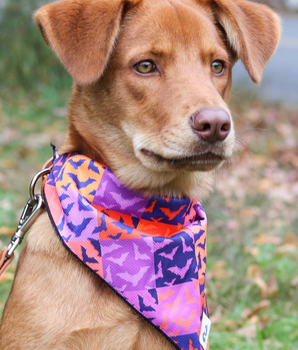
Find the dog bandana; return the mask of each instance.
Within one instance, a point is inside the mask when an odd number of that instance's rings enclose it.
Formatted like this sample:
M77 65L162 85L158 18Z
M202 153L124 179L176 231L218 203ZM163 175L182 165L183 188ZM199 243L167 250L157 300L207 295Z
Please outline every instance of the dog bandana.
M165 336L178 349L204 349L200 344L200 335L203 319L208 315L204 290L206 261L206 217L200 202L187 199L180 199L156 197L147 197L124 186L108 168L84 156L74 153L61 155L55 160L52 171L47 180L44 189L44 196L48 213L58 236L66 248L82 263L106 283L126 302Z

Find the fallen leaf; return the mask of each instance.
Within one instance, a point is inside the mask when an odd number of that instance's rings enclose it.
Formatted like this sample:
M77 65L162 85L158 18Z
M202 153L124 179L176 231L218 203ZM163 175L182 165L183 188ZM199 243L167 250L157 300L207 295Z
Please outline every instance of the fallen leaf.
M260 251L261 250L257 247L247 247L246 246L245 251L253 256L255 256L259 255Z
M262 300L256 307L244 310L242 314L242 318L244 319L248 319L252 317L252 316L269 307L271 304L269 300L265 299L266 300Z
M257 277L261 275L261 270L260 266L255 264L252 264L248 266L247 271L247 277L249 278L253 278Z
M14 234L14 229L7 227L4 226L0 227L0 235L10 235L10 236Z
M294 252L298 249L297 248L295 245L291 244L285 244L283 245L278 248L277 247L276 253L279 254L285 254Z
M260 277L257 277L253 279L253 281L259 288L260 290L261 296L264 300L267 297L268 293L268 287L265 281Z
M16 129L8 128L4 128L0 133L0 144L3 145L9 144L14 141L19 139L20 137L20 132Z
M234 323L235 325L234 321L230 320L226 320L224 323L224 324L226 328L226 330L230 330L230 329L234 328Z
M296 235L293 233L289 233L286 237L285 242L286 244L290 244L298 246L298 243Z
M230 342L234 343L238 343L240 341L236 338L230 338Z
M217 261L214 266L213 268L208 270L208 277L213 278L219 279L222 280L227 278L227 275L225 267L225 263L222 261Z
M255 209L256 208L248 207L250 208L245 208L240 211L240 218L243 219L247 219L255 216L257 211L258 212L260 211Z
M5 281L13 280L14 276L14 274L6 272L3 272L1 276L0 277L0 283L7 282Z
M254 323L250 324L249 324L239 329L235 332L237 335L249 338L256 338L257 333L256 328L256 324Z
M221 306L217 306L215 310L210 316L210 317L212 324L219 323L223 318L222 308ZM209 304L208 306L208 311L209 309Z
M276 279L274 275L271 275L267 284L267 289L268 295L272 297L276 297L278 293L278 284Z
M273 234L262 233L253 239L253 242L260 245L270 244L271 245L280 245L282 241L281 238Z
M298 286L298 276L294 278L291 282L291 286L296 287Z

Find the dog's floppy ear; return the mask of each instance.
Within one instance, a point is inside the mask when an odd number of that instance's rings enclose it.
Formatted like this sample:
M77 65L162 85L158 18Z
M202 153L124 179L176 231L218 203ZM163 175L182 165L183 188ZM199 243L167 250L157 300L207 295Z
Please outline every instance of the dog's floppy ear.
M46 5L42 7L34 13L34 18L40 29L45 42L54 50L59 58L76 82L83 85L90 84L98 80L105 68L119 30L123 9L126 4L131 5L137 4L138 0L64 0Z
M280 34L280 21L278 16L271 10L267 6L258 4L243 0L211 0L211 7L214 11L218 21L223 28L227 36L230 46L235 52L238 58L242 60L252 80L256 83L260 83L264 68L267 62L274 52L278 43Z

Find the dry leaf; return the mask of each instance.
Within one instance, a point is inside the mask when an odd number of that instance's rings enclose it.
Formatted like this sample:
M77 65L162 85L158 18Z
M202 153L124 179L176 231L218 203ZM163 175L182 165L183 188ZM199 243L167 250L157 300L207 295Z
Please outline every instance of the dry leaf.
M14 274L12 273L7 272L3 272L1 276L0 277L0 283L7 282L5 281L13 280L14 276Z
M296 287L298 286L298 276L294 278L291 282L291 286Z
M236 323L232 320L228 319L229 320L225 320L224 324L226 328L226 330L229 330L234 328L235 324Z
M274 275L271 275L268 282L267 287L268 285L267 291L269 296L274 297L276 297L278 293L278 284L276 279Z
M250 208L245 208L240 211L240 218L243 219L247 219L255 216L257 214L255 213L259 211L258 209L256 212L255 208L249 207Z
M253 242L260 245L270 244L271 245L280 245L282 241L281 238L275 235L266 233L262 233L253 239Z
M213 268L208 270L208 277L213 278L215 278L221 280L226 279L227 277L225 266L225 263L222 261L217 261L214 266Z
M286 237L285 242L286 244L290 244L298 246L298 243L296 235L293 233L289 233Z
M267 178L264 178L260 180L258 186L258 190L262 193L264 193L270 190L270 188L274 185L272 181L273 180L271 180Z
M221 321L223 317L222 308L221 306L217 306L215 310L210 317L212 324L218 323L221 322ZM209 306L208 309L209 311Z
M7 227L3 226L1 227L0 228L0 235L13 235L14 233L14 229Z
M239 329L235 332L237 335L249 338L256 338L257 333L256 330L256 325L255 323L251 323Z
M253 281L259 288L260 290L261 296L264 300L267 297L268 293L268 287L265 281L260 277L257 277L253 279Z
M276 250L277 255L278 254L285 254L294 252L298 249L297 248L295 245L291 244L285 244L281 246Z
M234 343L238 343L238 339L236 338L230 338L230 342Z
M248 266L247 273L247 277L249 278L253 278L257 277L261 275L261 269L259 265L252 264Z
M20 138L20 134L19 130L10 128L4 128L0 133L0 144L3 145L9 144L14 141Z
M256 307L249 309L244 310L243 315L242 313L242 318L244 319L248 319L252 317L252 316L269 307L271 304L269 300L262 300Z
M246 246L245 251L253 256L256 256L260 254L260 249L257 247L247 247Z

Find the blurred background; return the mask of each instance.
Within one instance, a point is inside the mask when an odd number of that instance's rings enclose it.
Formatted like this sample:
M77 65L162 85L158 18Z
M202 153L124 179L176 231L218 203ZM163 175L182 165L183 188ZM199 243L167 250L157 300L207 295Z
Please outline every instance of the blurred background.
M210 338L211 349L298 350L298 0L268 0L263 2L274 8L282 17L283 31L278 50L267 66L260 86L255 86L250 80L241 62L236 63L233 76L234 84L230 105L237 129L237 140L234 158L216 174L216 188L204 206L209 219L208 239L207 291L209 312L213 323ZM66 130L67 102L70 95L71 79L42 39L32 20L32 12L47 1L33 0L0 0L0 250L7 244L16 227L22 209L28 198L28 188L31 178L51 155L50 141L58 146L62 144ZM17 258L0 280L0 315L10 289Z

